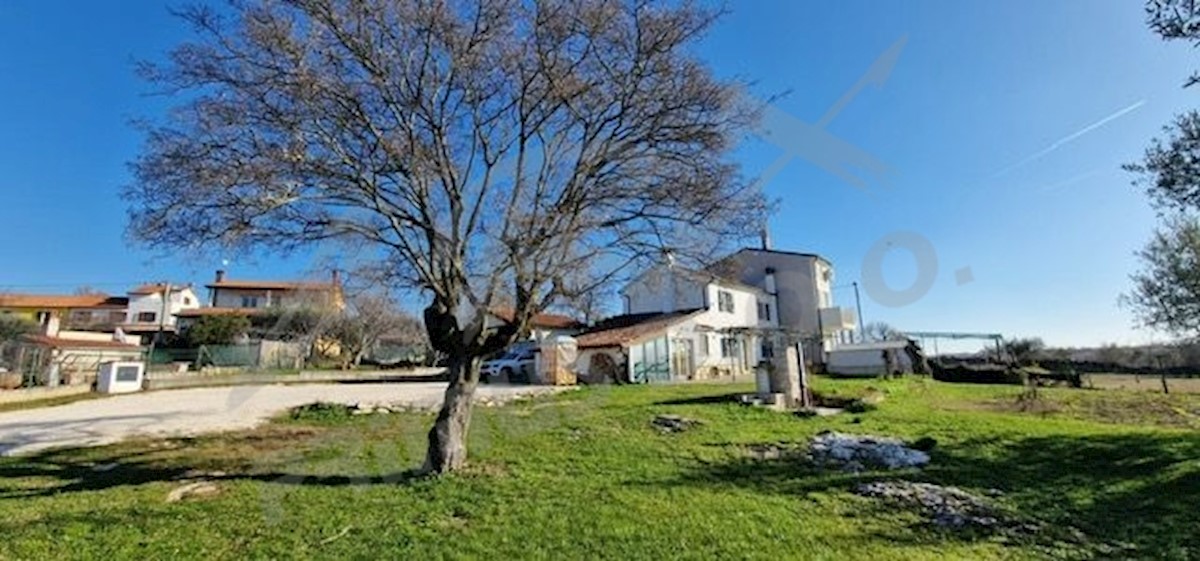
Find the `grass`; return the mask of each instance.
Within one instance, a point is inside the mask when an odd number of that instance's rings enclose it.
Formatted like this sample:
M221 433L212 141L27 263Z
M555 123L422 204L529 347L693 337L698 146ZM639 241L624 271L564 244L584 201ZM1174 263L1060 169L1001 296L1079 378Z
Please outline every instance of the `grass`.
M130 442L103 448L49 452L32 457L0 460L0 559L115 558L229 559L254 558L801 558L805 559L1088 558L1098 557L1186 559L1200 556L1200 435L1177 420L1175 409L1200 412L1200 396L1172 396L1171 406L1142 414L1111 415L1112 409L1139 409L1163 396L1130 392L1043 389L1035 407L1015 387L951 385L921 380L820 380L819 390L854 397L874 388L887 396L874 412L808 419L735 405L729 395L748 386L696 385L593 388L502 407L476 409L471 438L473 464L463 473L436 479L415 476L431 414L351 415L321 408L309 409L253 431L186 439ZM917 512L887 507L848 492L857 482L896 476L981 490L1001 489L1003 505L1048 529L1023 539L951 532L930 527ZM747 452L768 442L796 446L823 429L938 440L931 465L923 471L852 474L820 471L793 458L763 459ZM183 482L199 475L217 482L219 495L167 503L164 497ZM666 435L650 427L650 419L666 412L703 421L687 432Z
M1150 375L1116 374L1105 373L1101 374L1084 375L1085 384L1089 383L1097 388L1106 389L1116 389L1162 393L1161 377ZM1200 377L1168 377L1167 381L1170 392L1175 393L1200 393Z

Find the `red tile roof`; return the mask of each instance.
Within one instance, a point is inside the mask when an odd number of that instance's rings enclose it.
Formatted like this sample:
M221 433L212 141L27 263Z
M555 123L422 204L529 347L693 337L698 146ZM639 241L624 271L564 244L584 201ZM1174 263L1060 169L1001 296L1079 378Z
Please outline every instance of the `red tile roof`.
M0 308L30 308L63 309L101 308L110 309L125 309L128 305L128 298L111 296L104 294L65 295L25 294L10 294L0 294Z
M307 282L283 281L238 280L223 280L204 285L209 288L243 289L250 290L281 290L332 291L341 289L339 285L329 282Z
M99 341L68 339L43 335L27 335L22 338L29 342L40 345L55 348L96 349L137 350L141 348L139 345L133 344L123 343L116 341Z
M128 294L135 295L142 295L161 294L169 287L173 290L181 290L189 286L174 285L170 285L163 283L154 283L152 284L145 284L128 291Z
M601 321L584 333L576 337L577 348L627 347L649 338L663 334L670 327L685 320L702 311L698 309L665 313L633 314L618 316Z
M545 313L538 313L533 316L531 323L531 327L538 327L554 329L572 329L582 327L582 323L574 318L565 315ZM491 314L497 318L505 322L512 322L515 316L515 310L511 307L496 307L491 309Z

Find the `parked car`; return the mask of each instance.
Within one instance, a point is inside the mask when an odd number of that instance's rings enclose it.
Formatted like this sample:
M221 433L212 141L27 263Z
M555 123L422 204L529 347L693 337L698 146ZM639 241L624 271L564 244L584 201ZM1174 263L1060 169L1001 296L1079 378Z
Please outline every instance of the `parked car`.
M483 363L481 372L485 380L490 381L506 380L511 383L529 383L534 377L536 370L536 363L537 347L524 346L510 349L498 358L492 359Z

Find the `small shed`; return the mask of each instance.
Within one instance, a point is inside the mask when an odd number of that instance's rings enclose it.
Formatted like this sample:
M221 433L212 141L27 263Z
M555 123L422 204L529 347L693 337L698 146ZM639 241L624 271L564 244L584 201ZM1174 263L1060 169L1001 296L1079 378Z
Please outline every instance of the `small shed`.
M827 352L827 373L851 376L874 376L888 374L913 372L913 364L905 349L911 342L903 340L894 340L840 345Z

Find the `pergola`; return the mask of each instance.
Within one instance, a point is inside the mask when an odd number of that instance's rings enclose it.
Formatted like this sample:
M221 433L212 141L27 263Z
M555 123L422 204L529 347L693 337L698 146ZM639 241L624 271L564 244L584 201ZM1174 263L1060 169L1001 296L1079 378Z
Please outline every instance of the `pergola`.
M956 340L973 339L978 340L993 341L995 345L998 358L1003 355L1003 335L996 333L947 332L929 331L908 331L904 333L911 338L915 338L920 341L922 348L926 348L925 339L932 339L934 347L934 356L938 356L937 343L938 339L947 339Z

